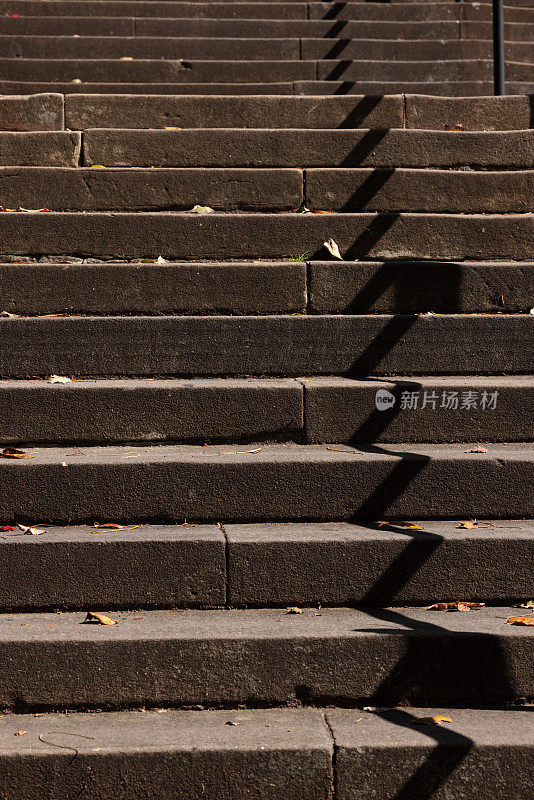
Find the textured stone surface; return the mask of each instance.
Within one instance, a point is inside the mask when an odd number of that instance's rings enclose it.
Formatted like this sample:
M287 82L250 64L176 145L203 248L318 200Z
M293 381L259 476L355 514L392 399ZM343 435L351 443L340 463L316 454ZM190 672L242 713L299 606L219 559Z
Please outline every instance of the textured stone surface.
M229 604L239 606L313 606L356 605L373 606L398 604L417 605L462 600L491 602L508 601L529 596L531 592L530 576L525 568L530 559L534 533L534 525L529 521L496 521L472 530L461 530L459 522L419 522L420 529L411 529L394 523L378 527L374 522L365 526L342 523L320 523L223 525L228 544L228 574Z
M28 82L0 81L0 90L6 94L13 94L41 92L54 90L63 92L67 95L93 93L104 96L111 95L115 96L121 94L129 96L141 95L146 96L167 94L169 97L195 95L228 95L234 96L243 95L292 95L294 90L294 84L290 82L262 83L123 83L87 82L79 84L71 82Z
M303 431L303 387L293 380L219 380L166 380L97 381L85 383L52 384L42 381L0 381L0 414L3 442L56 442L185 441L252 437L259 439L296 436Z
M320 95L375 95L380 92L386 95L393 95L406 92L429 96L445 97L451 99L463 99L484 96L491 96L493 89L493 82L489 80L481 81L451 81L429 82L424 80L416 81L408 81L400 79L387 81L355 80L335 81L331 80L317 81L295 81L293 85L294 93L299 96ZM532 90L532 83L521 81L509 81L506 86L511 95L529 95ZM473 119L468 127L465 123L459 123L458 130L461 124L465 130L479 130L479 124ZM507 124L502 124L502 128L508 128ZM432 127L431 121L427 126ZM48 83L40 86L49 86Z
M13 18L1 16L0 21L0 35L28 35L51 36L63 35L108 36L134 36L134 18L93 18L85 16L79 17L42 17L38 16Z
M429 796L438 800L447 800L453 796L484 800L491 785L491 796L497 800L508 800L511 790L516 800L527 800L531 797L534 778L530 756L534 743L531 714L528 709L499 710L433 709L421 708L386 711L376 714L367 714L352 710L335 710L326 712L336 744L337 797L341 800L351 800L356 797L366 800L388 800L396 795L417 798ZM453 722L430 726L418 724L418 720L430 715L447 715Z
M27 132L1 132L0 134L0 166L5 167L14 165L18 167L36 165L43 168L42 175L52 174L46 171L50 167L78 167L81 149L81 134L77 132L64 131L52 132L43 131ZM32 184L33 193L12 195L17 176L24 174L18 169L11 171L2 168L0 175L2 183L0 195L3 207L20 206L34 208L48 206L39 199L40 188L35 181L35 172ZM33 198L27 203L26 197ZM32 205L34 198L37 202Z
M534 644L531 630L504 623L517 609L499 607L463 613L443 613L411 609L377 609L366 612L349 609L308 609L301 615L289 615L284 609L189 611L182 612L164 611L112 612L117 626L83 624L85 613L3 615L0 621L0 666L8 678L0 688L0 704L5 708L115 707L139 705L208 705L217 704L278 705L297 700L328 704L335 702L373 704L497 704L534 693L531 667Z
M66 256L57 263L0 263L0 284L4 308L12 313L27 314L67 313L118 314L130 313L171 314L223 312L229 314L270 314L302 311L306 304L306 264L302 262L271 262L133 263L109 263L103 262L71 264Z
M340 378L311 378L304 382L306 414L305 423L307 442L319 442L425 441L430 442L476 441L528 441L534 438L534 379L530 377L458 377L414 378L395 381L359 381ZM393 406L378 409L376 403L378 390L395 397ZM410 408L410 402L415 402L415 408Z
M481 40L434 40L418 41L355 39L344 38L344 33L341 29L338 39L324 38L317 39L311 38L302 39L302 58L307 59L342 59L397 60L401 61L412 60L481 59L492 59L492 42ZM509 42L506 49L507 57L514 61L531 62L531 44L522 42ZM387 10L390 14L394 4L388 4ZM372 4L374 9L379 8L378 4Z
M83 527L62 529L51 527L44 534L37 536L3 534L0 540L0 562L5 578L0 588L0 607L3 611L17 609L51 609L183 607L219 606L225 603L226 593L225 543L222 533L217 526L145 526L132 530L101 530Z
M124 800L162 797L168 794L199 800L209 797L225 800L278 800L282 795L293 800L329 800L332 777L332 742L320 711L296 709L246 711L213 711L123 712L104 714L71 714L67 716L15 716L0 720L0 759L4 789L12 800L25 800L29 797L45 797L53 784L54 800L69 800L73 797L89 797L93 800L107 800L120 795ZM16 728L28 731L22 739L13 738ZM42 733L53 729L53 734Z
M290 213L280 214L232 214L216 213L203 216L176 212L155 215L150 213L58 212L38 215L0 214L0 239L5 250L10 254L56 255L68 253L72 255L145 257L157 255L177 259L209 259L286 258L292 254L316 257L326 253L322 244L331 237L336 241L342 256L347 259L364 257L394 259L412 258L453 259L533 259L534 214L488 214L484 215L393 213L375 214L371 213L318 215Z
M400 129L354 130L256 129L206 129L151 130L89 129L84 132L84 158L86 164L102 164L110 166L212 166L375 167L492 167L534 167L534 131L466 132L404 130Z
M530 299L534 293L534 262L416 262L330 262L310 262L310 303L313 310L320 313L338 312L347 313L392 312L403 313L432 311L436 313L484 311L527 311L531 308Z
M177 169L166 170L160 169L54 169L37 167L33 169L5 169L0 171L1 186L0 203L7 207L48 208L52 210L96 211L105 210L135 211L190 210L198 203L222 210L295 210L302 204L303 188L303 174L301 170L261 169ZM78 134L63 134L74 138L70 143L70 162L77 162L79 147ZM67 163L68 154L57 153L46 151L50 163Z
M307 19L307 3L303 2L222 2L215 3L203 2L189 2L166 0L162 2L137 0L65 0L18 0L21 13L25 16L59 16L63 14L67 17L77 16L100 17L124 17L177 18L181 19L194 18L239 19ZM11 10L13 6L10 0L0 0L0 12Z
M403 100L401 96L391 97L344 97L307 98L298 99L290 97L272 98L226 98L222 97L194 98L159 96L148 97L75 95L65 99L67 126L73 129L80 129L111 126L115 128L149 128L171 126L194 128L250 127L255 128L269 127L275 122L278 128L295 128L305 123L308 128L341 127L349 128L366 127L402 127L403 111Z
M59 94L40 94L42 95L0 97L0 131L51 131L64 130L63 97ZM3 21L0 17L0 26Z
M29 448L32 460L0 459L0 517L4 520L48 520L59 523L94 521L105 512L108 519L120 521L261 521L381 519L425 518L429 519L530 517L534 515L534 499L524 491L533 477L532 446L492 444L486 453L469 452L476 444L443 445L401 444L357 449L342 445L253 445L185 446L83 448L82 452L67 448Z
M530 315L488 315L350 316L305 316L297 315L262 317L118 317L16 318L0 320L0 375L17 378L50 375L139 376L183 376L275 375L292 376L348 373L353 376L386 375L527 373L531 371L533 324Z
M436 130L455 130L458 126L465 130L516 130L532 127L531 99L527 96L515 97L448 98L444 97L437 98L412 95L406 95L406 128L428 128Z

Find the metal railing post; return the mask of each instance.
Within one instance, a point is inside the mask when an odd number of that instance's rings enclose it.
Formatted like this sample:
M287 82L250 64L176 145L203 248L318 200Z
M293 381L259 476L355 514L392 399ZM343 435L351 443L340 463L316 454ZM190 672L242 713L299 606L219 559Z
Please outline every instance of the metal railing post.
M492 13L493 21L493 50L494 72L494 95L499 96L505 95L505 65L504 42L503 0L492 0L493 4L493 9Z

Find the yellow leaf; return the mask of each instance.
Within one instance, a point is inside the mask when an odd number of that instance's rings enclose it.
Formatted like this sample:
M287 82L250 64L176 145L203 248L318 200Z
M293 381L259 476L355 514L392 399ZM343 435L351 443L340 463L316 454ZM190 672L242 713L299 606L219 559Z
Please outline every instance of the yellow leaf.
M298 607L292 607L288 608L286 613L289 614L300 614L304 613L303 610Z
M516 616L518 617L510 617L505 621L513 625L524 626L534 626L534 617Z
M104 625L114 625L119 624L115 620L103 614L92 612L87 612L87 616L84 622L98 623Z
M14 733L15 736L21 736L27 733L27 731L25 730L20 730Z
M438 716L431 716L419 718L414 724L421 725L427 725L447 723L451 723L452 719L449 717L437 715Z

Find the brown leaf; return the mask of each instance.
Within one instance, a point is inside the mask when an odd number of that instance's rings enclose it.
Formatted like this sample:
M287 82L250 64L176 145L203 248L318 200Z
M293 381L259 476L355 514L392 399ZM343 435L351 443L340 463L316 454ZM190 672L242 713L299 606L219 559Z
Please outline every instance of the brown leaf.
M139 525L127 526L121 524L113 523L101 523L95 522L93 526L95 528L117 530L132 530L140 527Z
M514 607L521 608L534 609L534 600L530 600L514 605Z
M431 716L419 718L414 724L419 725L427 725L447 723L452 723L452 718L444 716L437 715L439 716Z
M298 607L289 607L286 613L289 614L300 614L304 613L302 609Z
M47 531L36 527L27 526L21 525L23 524L18 524L18 528L28 535L41 535Z
M30 459L36 456L28 454L21 450L16 449L12 447L7 447L2 451L0 453L0 457L6 458L23 459Z
M467 450L463 452L467 453L487 453L488 451L487 449L481 446L474 448L467 449Z
M511 617L506 620L506 622L513 625L522 626L534 626L534 617L516 616L518 617Z
M450 611L454 612L467 611L471 609L476 609L485 607L485 603L462 602L456 601L447 603L441 602L428 607L428 610L443 611Z
M118 624L117 621L103 614L92 612L87 612L87 616L84 622L87 623L95 623L105 625L114 625Z

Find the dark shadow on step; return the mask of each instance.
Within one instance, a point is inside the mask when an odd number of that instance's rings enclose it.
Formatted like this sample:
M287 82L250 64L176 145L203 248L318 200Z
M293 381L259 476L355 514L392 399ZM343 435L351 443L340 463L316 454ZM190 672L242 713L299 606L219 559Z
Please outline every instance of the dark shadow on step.
M344 51L352 42L352 39L338 39L323 57L325 59L334 59L339 57Z
M343 30L347 26L348 20L337 20L327 31L322 38L339 38L339 37Z

